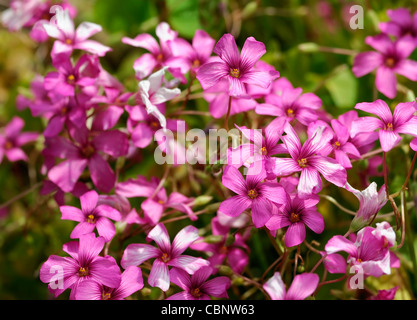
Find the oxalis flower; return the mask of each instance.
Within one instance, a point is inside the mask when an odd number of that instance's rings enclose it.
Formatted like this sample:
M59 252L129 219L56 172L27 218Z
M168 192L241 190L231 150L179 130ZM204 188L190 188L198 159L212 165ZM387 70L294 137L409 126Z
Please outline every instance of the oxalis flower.
M229 278L225 276L221 276L213 279L207 280L213 272L211 267L203 267L198 270L190 277L188 273L183 270L176 268L170 269L170 278L172 282L184 290L169 297L165 300L210 300L210 296L218 298L228 298L227 290L230 286L231 282Z
M169 267L175 267L186 271L187 273L192 274L200 268L204 266L209 266L210 263L206 260L182 254L198 237L198 230L193 226L188 226L179 231L171 244L168 232L163 224L160 223L151 230L147 236L147 240L152 240L157 243L158 248L148 244L129 244L125 250L121 262L121 264L124 269L132 265L137 266L150 259L155 258L148 279L148 283L153 287L159 287L162 291L167 291L170 286L170 282Z
M417 42L413 37L408 35L394 41L386 34L380 34L373 37L366 37L365 42L377 51L362 52L355 56L352 71L356 77L361 77L371 72L376 69L376 79L375 84L377 89L386 96L392 100L397 94L397 81L396 74L399 74L413 81L417 81L417 62L408 58L417 46Z
M367 132L371 132L378 130L381 147L384 152L388 152L402 140L400 133L407 134L417 137L417 117L413 115L416 112L417 102L411 102L399 103L395 108L393 114L385 101L379 99L369 103L359 103L354 108L360 110L377 115L380 119L373 117L361 117L353 121L351 129L351 136L354 137L360 133Z
M266 224L266 226L269 230L274 231L281 228L288 227L288 228L285 234L285 245L288 247L292 247L298 245L304 241L306 235L305 224L316 233L320 234L324 229L324 220L321 214L317 211L316 206L320 199L317 195L306 195L302 198L296 194L287 194L287 202L279 209L279 213L273 215Z
M232 166L226 166L222 178L222 184L227 188L238 194L220 203L219 211L227 215L235 217L239 215L247 209L251 208L252 212L252 220L256 229L264 226L271 216L274 204L283 204L286 200L285 190L278 183L262 182L266 177L266 172L259 173L258 168L254 167L248 169L246 182L238 169ZM257 171L258 174L253 174L253 170Z
M72 241L63 245L63 250L72 257L64 257L53 255L41 266L40 273L40 280L45 283L49 283L49 290L56 298L69 287L71 291L70 299L74 299L79 284L86 280L92 280L108 287L115 288L119 286L121 281L121 274L120 269L113 257L109 256L103 257L99 255L104 247L105 241L103 237L96 237L92 232L81 236L79 241Z
M98 205L98 201L99 197L96 191L92 190L80 196L81 210L75 207L69 206L60 206L60 210L62 214L61 219L78 221L79 223L73 230L70 236L72 238L78 238L84 234L93 232L96 227L100 236L103 236L106 242L112 239L116 232L115 226L109 219L116 221L121 220L121 213L115 209L107 205L103 204Z
M287 134L281 138L292 158L276 158L274 172L278 176L284 176L292 174L296 172L301 172L298 187L299 193L318 193L322 188L322 182L319 173L328 181L340 187L344 186L347 180L347 174L345 168L334 159L327 157L322 154L324 150L332 151L328 147L332 136L330 132L323 127L319 127L315 132L313 136L307 139L303 145L302 145L295 131L291 125L287 124L284 132Z
M228 79L229 85L229 95L234 97L247 96L246 84L257 85L266 88L270 85L271 81L279 76L279 72L269 72L257 70L253 68L256 63L266 52L265 45L251 37L247 38L240 54L234 38L231 34L225 34L220 39L214 48L213 52L217 54L220 58L219 60L207 63L201 66L197 73L197 78L200 82L204 90L210 88L224 78Z

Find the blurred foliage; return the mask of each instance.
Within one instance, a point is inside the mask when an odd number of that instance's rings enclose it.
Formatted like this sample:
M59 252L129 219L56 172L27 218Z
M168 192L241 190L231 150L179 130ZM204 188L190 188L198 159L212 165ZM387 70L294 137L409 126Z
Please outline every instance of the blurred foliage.
M144 32L155 35L155 27L161 21L167 21L181 36L191 41L196 29L205 29L216 41L226 32L233 33L240 48L247 37L252 36L266 44L267 52L262 59L276 67L281 74L306 92L315 92L323 100L325 109L335 117L353 108L356 103L374 100L374 74L357 79L351 74L352 56L328 52L319 48L339 48L358 52L370 50L364 42L366 36L376 34L378 21L387 21L386 10L390 8L408 7L414 12L417 8L416 1L407 0L363 1L333 0L160 0L122 1L118 0L94 1L73 0L78 12L75 22L90 21L102 25L104 30L94 38L114 49L100 60L104 67L132 91L137 85L131 64L144 50L128 46L120 42L123 36L133 37ZM46 285L40 282L38 274L41 264L52 254L62 255L62 244L68 241L74 222L61 220L59 209L52 196L40 196L37 184L43 177L40 170L42 163L42 140L33 147L25 146L31 160L27 163L10 163L5 160L0 164L0 203L4 203L32 187L33 191L18 198L5 209L0 209L0 299L50 299ZM26 122L24 130L43 130L46 123L32 117L29 110L18 112L15 106L17 94L27 92L31 81L37 72L44 75L50 66L49 52L52 41L37 45L28 36L27 30L13 33L0 28L0 126L5 125L13 115L19 114ZM402 267L389 276L367 279L367 284L372 288L379 289L400 286L396 299L415 298L417 292L416 281L417 274L413 273L412 252L414 238L399 251ZM190 196L205 194L214 196L213 203L222 201L222 192L214 175L204 173L204 168L196 166L195 171L202 170L195 183L188 183L189 169L182 167L175 169L167 184L175 183L179 191ZM318 206L326 221L326 230L321 234L307 233L307 241L316 241L320 250L332 235L346 233L351 217L323 199ZM276 258L276 253L263 230L254 230L250 240L250 276L260 278L266 269ZM389 156L391 191L399 190L404 176L410 162L409 150L397 148ZM153 165L153 147L148 147L137 156L141 163L130 167L119 177L123 180L138 174L162 176L162 169ZM317 299L333 299L350 296L342 282L325 286L319 292ZM352 30L349 26L350 15L348 9L353 4L363 5L365 14L364 29ZM348 209L355 210L358 205L357 199L344 190L329 186L328 192ZM234 279L237 284L229 292L231 297L245 292L249 298L264 298L260 291L253 291L240 279ZM366 166L366 160L356 162L348 177L352 184L361 189L360 173ZM213 125L213 120L206 117L186 116L188 125L203 128ZM133 296L142 299L157 299L162 295L159 290L146 288ZM319 258L317 254L302 252L306 270L311 268ZM207 104L203 99L189 100L187 108L207 111ZM250 112L250 117L260 126L271 119ZM417 84L400 77L399 82L414 93L417 88ZM196 224L202 230L210 222L211 216L203 214ZM413 95L400 92L393 104L411 99ZM414 234L417 226L414 208L409 216ZM185 220L169 226L174 233L186 224ZM78 206L80 201L69 195L67 201ZM120 248L112 247L115 257L120 260ZM123 243L143 240L140 235ZM383 182L382 177L374 178L379 187ZM244 121L243 115L236 115L233 120ZM69 298L67 291L59 299ZM392 211L387 205L382 212ZM395 227L395 219L390 219L391 224ZM284 275L291 278L291 271ZM338 278L330 275L327 280ZM133 206L138 207L139 203L132 202ZM412 184L417 185L413 175ZM319 266L318 274L324 270ZM379 93L377 97L384 99Z

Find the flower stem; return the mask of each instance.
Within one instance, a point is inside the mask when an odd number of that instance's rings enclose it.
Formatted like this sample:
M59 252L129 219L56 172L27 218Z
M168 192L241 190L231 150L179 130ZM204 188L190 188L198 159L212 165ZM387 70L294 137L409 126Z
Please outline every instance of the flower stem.
M32 186L32 187L21 193L17 195L0 206L0 209L6 208L7 207L14 202L22 198L36 189L42 186L43 182L44 181L40 181Z
M231 109L232 97L233 96L229 96L228 108L224 123L224 128L225 126L226 131L229 131L228 123Z

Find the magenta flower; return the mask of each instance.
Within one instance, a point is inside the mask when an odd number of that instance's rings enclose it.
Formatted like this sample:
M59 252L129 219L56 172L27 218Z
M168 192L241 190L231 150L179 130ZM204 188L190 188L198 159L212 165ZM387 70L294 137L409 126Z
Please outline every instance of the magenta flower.
M296 275L293 280L291 285L287 291L284 283L279 272L275 272L273 276L263 285L264 290L269 294L272 300L303 300L313 294L316 289L319 282L319 275L312 273L305 273Z
M35 132L21 132L24 126L24 121L20 117L14 116L11 120L3 129L0 133L0 164L2 161L5 155L10 162L15 162L21 160L27 161L28 157L21 148L24 145L30 142L37 140L39 134Z
M394 300L396 293L399 287L397 286L387 290L378 290L378 293L375 295L368 298L368 300Z
M226 290L230 287L231 283L229 278L225 276L221 276L213 279L207 280L212 273L212 267L203 267L198 270L190 277L188 273L183 270L176 268L172 268L170 271L170 280L184 291L175 294L167 298L166 300L210 300L210 296L217 298L229 298Z
M298 187L298 191L302 193L318 193L322 188L322 183L320 174L328 181L340 187L344 186L347 180L347 176L345 168L338 163L337 161L326 156L322 155L324 149L328 148L328 143L332 137L329 131L322 127L317 130L313 136L307 139L302 146L301 143L295 131L288 123L284 131L287 134L281 138L292 158L276 158L274 173L278 176L284 176L292 174L296 172L301 172Z
M187 197L182 194L177 192L173 192L168 196L165 188L161 187L158 191L156 190L159 184L159 179L153 178L148 182L144 176L138 176L137 179L130 179L124 182L118 183L116 187L116 193L128 198L141 197L148 198L141 203L141 208L144 214L144 218L139 218L138 223L154 226L158 223L163 214L168 208L177 210L180 212L185 213L189 216L191 220L197 220L197 217L194 213L191 207L194 200L195 199Z
M287 200L284 205L279 208L279 213L272 215L265 225L268 229L272 231L286 227L288 227L285 236L285 245L288 247L292 247L298 245L303 242L306 236L305 226L307 225L311 230L318 234L324 231L324 220L321 214L317 211L316 206L320 199L317 195L306 195L302 197L296 194L287 194Z
M99 56L103 56L112 49L106 46L105 46L98 42L93 40L88 40L91 36L103 30L102 27L94 23L88 22L82 22L75 30L73 20L71 19L68 8L64 10L59 6L55 6L55 22L45 23L43 26L47 34L51 37L57 39L54 44L51 54L54 56L61 53L71 54L74 49L82 50Z
M409 10L405 8L400 8L396 9L391 9L387 10L387 14L391 21L385 22L380 22L379 27L382 32L399 38L409 35L413 37L417 42L417 13L411 14Z
M109 219L116 221L121 220L121 215L119 211L105 204L98 205L98 195L96 191L92 190L80 196L81 210L75 207L69 206L60 206L60 210L62 214L61 219L68 220L78 221L79 223L73 230L70 236L72 239L81 237L81 235L93 232L95 228L97 228L98 234L104 238L108 242L113 238L116 232L115 226Z
M167 291L170 286L170 282L169 267L174 267L182 269L191 274L195 273L199 268L210 265L208 261L203 259L181 254L198 238L198 230L193 226L188 226L179 231L171 244L168 232L163 224L159 223L148 234L147 239L156 241L158 248L148 244L129 244L125 250L121 262L122 268L126 268L133 265L137 266L150 259L155 258L148 280L149 285L153 287L159 287L162 291Z
M256 85L267 88L273 79L279 76L279 72L275 72L273 77L269 72L254 70L254 66L261 56L265 54L266 50L264 44L256 40L252 37L247 38L240 54L234 38L231 34L224 34L217 43L213 51L221 58L213 62L209 62L200 67L197 73L197 78L200 82L204 90L213 86L222 79L227 79L229 83L229 88L228 92L229 96L238 97L247 96L246 84Z
M222 265L226 259L228 264L236 274L241 274L249 262L249 258L248 253L250 249L245 242L247 236L237 233L231 237L235 240L230 245L230 238L228 239L230 228L220 224L218 216L212 219L212 235L222 237L222 239L213 243L204 241L204 237L202 237L189 246L191 249L205 252L209 255L208 261L213 269L213 274L217 272L220 265ZM226 243L227 239L229 243Z
M185 58L174 56L170 47L169 43L174 40L177 39L178 33L172 30L166 22L160 22L156 28L156 35L159 40L159 44L152 35L145 33L140 34L134 38L123 37L122 42L129 45L145 49L149 51L149 53L142 54L134 63L133 67L136 73L137 79L142 79L150 75L155 70L157 70L163 67L168 67L170 72L174 77L179 79L183 82L186 82L184 75L190 68L189 64Z
M387 201L385 185L382 186L378 192L377 189L377 184L373 181L365 190L361 191L357 190L352 187L347 183L346 189L351 192L352 192L359 201L359 208L351 224L351 231L355 232L369 223L372 219L381 209L385 205Z
M266 126L264 130L254 129L249 129L244 126L242 127L236 126L250 143L245 143L234 149L230 148L228 150L228 164L233 166L239 168L243 165L247 167L254 166L266 172L268 180L276 177L273 172L275 162L272 156L277 154L286 153L287 151L283 144L278 144L283 132L287 120L281 117L273 120Z
M140 268L133 266L129 266L121 275L121 281L119 286L114 288L108 287L98 282L91 280L86 280L82 282L78 285L75 297L76 300L122 300L131 295L137 291L143 288L143 281L142 272Z
M397 260L391 254L389 250L395 243L396 234L388 222L384 222L380 223L377 223L377 228L369 227L365 227L358 232L356 237L353 236L353 241L349 240L342 236L337 235L332 237L325 246L325 250L327 254L334 254L337 252L344 251L348 253L347 262L352 266L359 266L363 271L364 275L368 275L378 277L384 274L390 274L392 265Z
M102 153L114 157L119 157L127 154L128 148L128 140L126 135L120 131L116 130L103 131L93 136L89 130L85 127L78 128L71 126L69 130L73 142L59 136L46 139L46 148L51 155L64 160L53 167L48 171L48 178L53 182L61 189L66 192L70 192L87 166L89 168L91 178L95 186L101 191L108 193L114 186L116 178L112 169L108 163L103 157Z
M98 60L97 60L86 54L80 57L75 66L71 63L70 57L66 54L58 54L53 60L53 64L57 71L48 72L44 79L44 86L46 91L53 91L65 97L70 96L75 96L75 91L76 87L85 87L94 85L96 79L100 72Z
M99 256L104 247L105 241L103 237L97 237L92 233L80 236L79 241L72 241L63 245L63 250L72 257L64 257L51 255L45 263L41 266L40 273L40 280L45 283L48 283L50 292L56 297L69 288L71 289L70 299L75 298L78 285L85 280L92 280L111 288L115 288L119 287L121 280L121 274L120 269L113 257L109 256L105 257Z
M351 136L354 137L359 133L368 132L372 132L378 130L381 147L384 152L388 152L390 150L400 142L402 138L399 134L407 134L417 137L417 117L413 115L416 110L416 102L410 102L400 103L396 106L393 114L385 101L379 99L370 103L359 103L354 108L377 115L380 119L366 116L353 121L351 131Z
M220 204L219 211L227 215L234 217L238 216L244 211L250 208L252 212L252 220L255 227L260 228L268 221L272 213L272 207L276 204L281 204L285 203L286 199L285 191L279 184L270 182L262 182L266 176L260 172L257 174L253 174L253 168L249 168L245 181L242 175L238 169L229 165L225 167L222 178L222 184L227 188L238 194L227 199Z
M362 52L355 56L352 70L356 77L361 77L371 72L376 69L376 88L387 97L391 99L395 98L397 91L397 83L396 74L399 74L413 81L417 81L417 62L409 59L408 58L417 46L417 42L410 36L405 36L393 42L387 34L380 34L373 37L367 37L365 42L377 51Z
M332 149L332 153L337 161L339 163L346 169L351 169L352 165L350 159L351 158L356 159L360 159L361 154L354 144L350 140L350 133L349 129L345 126L340 121L336 119L331 119L331 127L323 121L319 120L315 122L310 123L308 127L308 135L312 136L318 127L322 126L327 128L332 135L332 137L329 143ZM323 152L326 154L326 151Z
M175 38L168 43L174 57L181 57L185 58L188 63L190 67L191 72L195 75L201 65L205 64L209 59L212 53L215 44L215 40L211 38L209 34L203 30L196 30L191 44L184 39L180 38Z
M316 111L321 108L322 102L319 97L312 93L306 93L302 94L302 88L294 88L288 80L284 78L280 78L273 83L273 88L271 93L265 96L265 103L258 104L255 110L257 114L274 116L279 117L285 117L290 122L296 120L306 126L310 123L318 119L318 114Z

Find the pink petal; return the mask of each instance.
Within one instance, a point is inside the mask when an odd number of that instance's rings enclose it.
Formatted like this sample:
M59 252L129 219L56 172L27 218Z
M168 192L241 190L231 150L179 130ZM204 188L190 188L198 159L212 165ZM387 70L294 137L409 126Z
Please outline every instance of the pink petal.
M112 299L122 299L128 297L137 291L143 289L143 281L142 272L140 268L133 266L128 266L121 276L121 282L119 287L112 291Z
M199 68L196 76L200 83L203 89L205 90L213 86L229 74L229 70L227 66L224 62L210 62L206 63Z
M129 244L126 248L123 254L121 261L121 266L125 269L130 266L137 266L150 259L158 257L162 253L159 249L147 244Z
M259 198L255 198L252 202L252 220L256 228L259 228L264 226L270 218L272 214L272 203L268 200L263 198L257 197Z
M324 225L324 220L321 214L315 210L311 210L305 209L301 220L313 231L318 234L322 233L324 229L325 223Z
M225 167L222 178L222 184L227 188L238 194L242 195L246 195L247 190L246 185L246 181L244 180L242 175L238 169L232 166L229 165Z
M96 222L96 227L99 235L103 237L106 241L107 242L111 240L114 236L116 232L116 229L114 224L108 219L104 217L99 217Z
M325 157L319 156L314 156L309 158L309 163L312 167L316 168L326 180L336 185L337 186L342 187L346 184L347 178L347 174L345 168L338 163L338 162L333 159Z
M148 278L148 282L150 286L154 287L158 287L164 292L168 290L170 286L170 278L169 274L168 267L165 263L157 259L153 263L151 271Z
M94 190L92 190L84 194L80 197L81 206L83 213L88 214L86 213L91 213L96 208L98 200L98 193Z
M393 131L383 130L379 130L379 138L382 150L385 152L389 151L401 141L401 138L398 133L397 133Z
M285 284L283 281L279 272L275 272L273 276L263 285L264 290L268 293L272 300L285 300L286 295L286 291Z
M92 144L93 144L95 148L101 151L114 157L119 157L127 154L129 145L129 142L126 134L120 131L116 130L112 130L110 131L106 131L102 132L92 140Z
M96 187L101 191L107 193L114 187L115 182L116 178L112 169L108 163L100 155L96 154L89 159L89 163L90 175L93 182Z
M310 167L306 167L302 169L300 177L298 186L298 190L300 193L309 194L313 193L315 194L322 190L322 182L319 173L315 168Z
M69 220L76 221L80 222L85 220L85 216L81 210L75 207L69 206L64 205L59 207L61 212L61 219L65 220Z
M383 56L381 53L373 51L368 51L370 52L364 52L360 53L355 56L352 71L356 77L361 77L367 74L368 74L383 64Z
M76 183L86 167L88 163L88 161L84 159L77 159L73 160L71 159L62 162L57 165L51 169L48 173L48 178L53 182L61 189L65 192L69 192L72 191Z
M190 274L192 274L202 267L209 266L210 262L207 260L200 258L187 255L180 255L171 260L166 263L170 266L179 268L184 270Z
M339 254L328 254L325 259L324 261L324 265L326 269L329 273L342 273L342 274L346 273L347 264L345 258Z
M291 285L287 292L286 299L289 300L303 300L312 294L313 294L316 289L319 282L319 275L312 273L304 273L295 276Z
M168 232L164 224L160 223L159 223L148 233L147 238L152 240L156 242L160 249L165 253L171 253L171 244Z
M239 51L236 44L234 37L230 34L224 34L218 41L214 48L213 52L216 54L229 65L230 68L238 68L239 66Z
M399 61L395 67L394 72L403 76L413 81L417 81L417 62L413 60L410 60L406 59L408 60L403 60Z
M325 251L326 249L327 254L332 254L340 251L344 251L348 253L348 254L352 256L356 256L358 252L357 251L357 247L349 240L342 236L338 235L334 236L329 240L325 246Z
M172 256L177 256L183 253L194 241L198 239L199 235L198 229L193 226L190 225L180 230L175 237L172 243Z
M227 199L220 204L219 211L229 216L236 217L238 216L244 211L250 207L252 202L251 201L247 196L237 195Z
M157 60L155 58L152 54L148 53L144 53L146 54L142 54L139 58L134 61L133 68L135 70L136 76L137 78L142 79L150 75L154 69L158 64Z
M81 237L83 235L88 234L93 232L95 228L95 224L94 224L87 222L81 222L77 225L76 225L70 235L70 238L73 239L77 239Z
M395 97L397 93L397 80L395 74L393 70L387 67L383 66L382 66L377 69L376 76L376 86L378 90L386 96L391 99L395 98Z
M287 247L292 247L298 245L304 241L306 234L305 226L304 224L300 222L296 222L296 223L291 224L288 228L285 235L285 240L284 240L286 248Z

